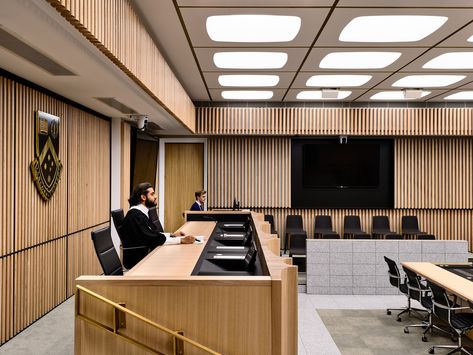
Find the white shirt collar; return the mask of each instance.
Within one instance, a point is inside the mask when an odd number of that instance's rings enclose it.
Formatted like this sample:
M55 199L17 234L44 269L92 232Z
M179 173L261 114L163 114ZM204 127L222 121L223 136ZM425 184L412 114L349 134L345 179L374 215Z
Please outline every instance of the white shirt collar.
M139 205L133 206L129 209L136 209L142 212L143 213L149 218L148 212L148 208L142 204L137 204Z
M197 200L196 199L196 203L200 206L203 205Z

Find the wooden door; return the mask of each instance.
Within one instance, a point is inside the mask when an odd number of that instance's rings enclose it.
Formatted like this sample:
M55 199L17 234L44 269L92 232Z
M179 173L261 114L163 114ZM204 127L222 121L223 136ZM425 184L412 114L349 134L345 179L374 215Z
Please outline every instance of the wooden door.
M164 227L166 231L172 232L179 228L184 222L183 215L183 211L189 210L195 199L194 192L204 188L204 143L165 143L165 149L164 194Z

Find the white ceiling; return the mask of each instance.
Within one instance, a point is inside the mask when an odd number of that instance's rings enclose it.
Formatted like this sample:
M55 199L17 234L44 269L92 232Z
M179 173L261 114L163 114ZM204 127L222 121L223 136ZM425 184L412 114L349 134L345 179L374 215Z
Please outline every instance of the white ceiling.
M338 0L199 0L132 0L134 7L191 97L195 101L226 101L221 96L222 87L217 83L218 75L227 72L246 74L271 73L280 75L280 83L273 89L274 97L269 101L296 101L297 93L306 88L305 83L309 77L318 73L331 74L344 74L371 73L374 77L362 87L341 89L354 91L351 95L343 101L368 101L374 93L385 90L400 90L391 86L394 81L406 75L419 74L459 73L468 76L463 80L446 88L424 89L433 93L417 101L443 101L443 97L463 89L471 90L473 86L473 70L435 70L423 69L422 65L437 55L448 52L473 50L473 44L466 41L473 33L473 0ZM291 43L231 43L213 42L206 33L205 22L209 15L251 14L294 15L302 19L301 31ZM353 18L366 15L431 15L448 16L448 21L435 32L420 41L407 43L345 43L338 40L340 32ZM216 51L253 51L257 48L263 51L285 51L290 56L287 65L280 70L223 70L216 67L211 59ZM330 70L318 68L321 59L328 53L340 51L375 51L397 51L402 53L401 57L391 65L383 69L357 70Z

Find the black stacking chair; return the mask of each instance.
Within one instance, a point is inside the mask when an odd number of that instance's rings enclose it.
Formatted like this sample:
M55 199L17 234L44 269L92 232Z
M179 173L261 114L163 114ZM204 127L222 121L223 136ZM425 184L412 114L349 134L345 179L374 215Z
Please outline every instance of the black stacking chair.
M388 240L400 240L404 239L402 235L400 234L387 234L389 235L385 235L385 239Z
M428 318L420 323L416 324L407 325L404 329L404 333L409 333L409 327L420 327L424 328L423 336L422 337L422 341L426 342L427 340L426 334L430 330L435 329L444 333L449 334L449 332L439 327L433 323L432 314L432 310L433 306L431 292L427 285L423 284L421 281L421 277L411 270L403 266L403 269L406 275L407 279L407 283L408 293L411 299L413 299L417 301L425 308L428 313Z
M273 215L264 215L264 221L270 222L271 234L276 234L277 236L277 231L275 227L274 219Z
M111 213L114 225L117 230L119 226L120 227L123 222L125 216L124 215L123 209L115 209L117 210L112 210Z
M301 233L300 232L298 233L294 233L290 234L289 239L289 256L294 257L292 256L301 257L306 257L306 245L307 235L305 232Z
M473 313L455 313L458 311L470 310L470 307L461 307L456 304L455 299L452 302L444 288L431 282L428 282L428 287L430 287L432 293L433 309L433 313L442 320L448 323L458 336L458 341L457 345L435 345L430 348L429 353L434 354L436 348L453 349L447 354L451 354L457 352L469 354L473 354L466 350L462 345L462 336L468 331L473 328Z
M155 226L157 231L162 233L164 231L159 219L156 207L153 207L148 210L148 214L149 218L154 226Z
M420 234L418 235L417 236L417 240L434 240L436 239L434 235L428 234Z
M397 236L397 234L390 230L390 226L389 219L387 216L373 216L372 219L372 233L373 239L379 239L383 237L387 239L386 237L388 236L395 235ZM388 238L391 239L400 239L398 238Z
M286 227L284 245L284 252L286 252L288 247L288 243L289 235L293 233L304 233L302 216L300 215L287 215L286 218Z
M322 235L322 239L340 239L340 235L338 233L334 232L335 233L326 233Z
M345 216L344 219L344 238L349 239L349 238L356 239L369 239L372 237L367 233L361 230L361 224L359 216Z
M102 268L105 275L123 275L123 271L121 263L117 253L114 247L111 236L110 227L106 227L95 231L91 231L91 236L97 256Z
M314 239L320 238L325 239L336 239L340 238L337 233L333 231L332 222L331 216L321 215L319 215L315 217L314 228ZM323 237L328 234L332 236L329 238L325 238ZM335 236L335 235L339 237L337 238Z
M408 303L407 302L407 307L399 309L387 309L386 311L389 316L393 311L401 311L397 316L397 321L399 322L402 320L400 316L406 312L410 315L411 311L415 311L419 312L424 310L411 307L411 298L408 291L406 279L402 280L401 275L397 266L396 262L384 256L384 260L385 260L388 266L388 272L390 284L398 289L402 294L406 295Z
M409 237L421 235L427 233L420 231L417 216L403 216L401 222L402 234Z

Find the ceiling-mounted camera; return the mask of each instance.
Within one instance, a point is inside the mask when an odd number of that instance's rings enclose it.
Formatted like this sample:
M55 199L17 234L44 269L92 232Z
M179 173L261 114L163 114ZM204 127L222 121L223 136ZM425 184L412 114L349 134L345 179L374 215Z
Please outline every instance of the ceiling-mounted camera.
M137 128L142 131L144 131L146 129L148 122L148 116L142 115L144 116L139 116L137 122Z

